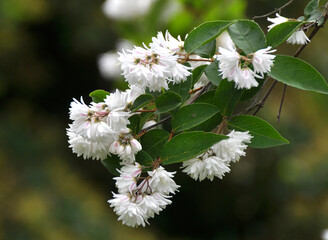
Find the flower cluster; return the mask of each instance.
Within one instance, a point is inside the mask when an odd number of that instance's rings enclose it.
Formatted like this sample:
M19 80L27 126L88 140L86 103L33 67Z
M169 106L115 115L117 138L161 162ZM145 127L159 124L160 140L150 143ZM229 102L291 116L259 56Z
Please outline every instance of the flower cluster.
M126 81L131 85L136 85L144 89L148 88L151 91L161 91L161 88L168 89L168 83L171 82L175 84L185 80L192 73L188 72L190 68L184 65L179 62L179 55L183 50L183 42L180 38L176 39L171 36L168 32L163 37L163 33L159 32L156 39L155 36L149 48L145 45L142 47L135 46L132 50L122 51L118 59L121 64L121 68Z
M301 45L306 44L311 41L309 39L302 29L298 29L287 39L287 43L295 44L299 44ZM281 16L277 13L276 16L276 18L267 18L268 21L272 22L272 24L268 26L269 31L270 30L277 25L289 21L289 19L285 17Z
M226 50L226 48L219 47L219 53L221 54L216 57L219 61L219 70L222 77L227 79L230 81L234 81L238 89L242 88L249 89L258 86L258 83L255 78L263 78L264 74L270 71L272 66L275 55L269 54L276 51L271 49L271 47L259 50L246 56L240 55L237 51L235 45L231 42Z
M239 161L240 157L246 155L245 151L247 147L246 143L250 143L252 136L247 132L232 131L227 135L230 139L223 140L213 146L203 154L197 157L184 162L183 163L183 171L192 177L193 179L201 181L207 178L212 181L215 177L222 178L226 173L230 172L230 163Z
M103 102L96 103L92 102L89 106L84 103L82 97L80 102L75 99L71 104L70 111L70 118L73 122L69 126L67 130L67 134L69 138L69 143L74 153L85 158L100 159L104 159L112 153L114 154L118 154L123 161L130 162L135 159L134 158L135 153L141 150L141 146L139 142L133 138L130 132L132 131L126 126L130 123L128 119L132 114L129 108L137 97L143 92L139 89L135 87L124 92L117 90L105 98Z
M166 207L171 202L169 194L174 194L177 190L179 186L172 179L175 172L167 172L164 168L160 166L151 171L147 171L148 177L141 177L142 171L141 165L136 162L133 164L126 164L119 170L120 176L113 179L116 180L116 186L118 189L118 194L113 193L114 198L108 201L110 205L119 216L118 220L122 220L123 224L133 227L141 225L143 226L147 223L149 218L152 218Z

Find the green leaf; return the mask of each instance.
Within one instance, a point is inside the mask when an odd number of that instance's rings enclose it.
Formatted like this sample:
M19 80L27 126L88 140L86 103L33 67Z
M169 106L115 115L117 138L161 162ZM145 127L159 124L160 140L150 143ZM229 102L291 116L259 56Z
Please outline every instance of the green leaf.
M213 116L209 118L209 119L198 125L188 130L191 131L200 131L209 132L216 128L222 121L222 115L219 113L218 113Z
M242 89L238 89L235 87L235 83L227 80L222 80L216 91L214 98L214 104L219 107L220 111L220 113L224 116L231 116L235 107L239 101L240 98L243 92L243 90Z
M284 42L303 24L302 22L294 21L288 21L277 25L270 30L267 35L267 44L273 48L274 48Z
M181 162L190 159L199 155L203 153L216 143L224 139L229 138L222 135L212 133L208 133L197 131L194 132L185 132L178 135L174 137L168 142L164 146L161 153L161 159L163 160L163 164L166 165Z
M328 86L326 81L322 75L313 67L309 64L302 60L294 57L282 55L276 55L273 66L268 74L273 78L277 80L290 86L305 90L328 94Z
M136 162L137 162L141 165L145 166L149 166L152 165L153 161L152 157L146 152L146 151L142 150L138 152L135 157L136 158Z
M215 85L216 86L218 86L221 80L222 80L221 75L219 75L218 65L218 61L216 60L213 62L205 68L205 74L211 83Z
M106 91L102 90L96 90L92 92L88 95L92 98L92 101L96 103L103 102L107 95L110 95L110 93Z
M257 117L253 116L246 115L237 116L232 118L228 123L228 127L235 130L244 132L245 131L249 131L249 134L253 136L249 145L250 147L257 148L266 148L279 145L288 144L289 142L278 133L270 124L263 120Z
M319 8L319 1L321 0L311 0L307 5L304 10L304 15L308 17L308 16L312 15L310 14L312 13Z
M146 151L151 157L153 159L157 158L160 154L160 152L163 146L168 140L170 134L166 131L159 129L149 130L145 135L144 134L141 138L141 143L144 151Z
M210 91L209 91L203 94L198 98L196 99L195 103L206 103L210 104L215 105L214 102L214 96L216 91L214 90Z
M110 173L116 176L118 176L120 175L118 171L116 170L121 168L120 162L121 162L120 158L116 155L110 155L112 156L107 156L107 158L103 160L101 160L102 164L107 168Z
M179 110L176 114L172 120L172 128L175 132L189 129L201 124L219 112L219 108L213 105L204 103L196 103L188 105L187 105L179 109Z
M200 78L204 72L204 71L208 65L202 65L200 66L199 66L193 70L192 75L192 86L194 86L194 85Z
M216 50L216 40L212 40L214 41L211 41L197 49L196 49L194 53L204 58L210 58L215 54Z
M168 112L176 108L181 105L182 101L182 98L176 93L168 91L169 92L166 92L157 97L156 102L155 101L158 113L163 113Z
M230 26L229 25L228 31L231 38L238 48L240 48L246 54L253 53L260 49L266 48L267 47L266 40L265 36L259 25L253 21L249 20L238 20L238 21Z
M230 21L209 21L211 22L206 22L200 25L190 32L187 37L184 44L185 51L188 53L192 53L197 49L208 43L213 40L221 34L231 23Z
M131 111L133 112L145 106L150 102L155 99L154 98L151 94L143 94L141 95L135 99L134 103L133 104L132 109Z
M307 22L317 22L318 26L321 26L322 25L324 21L324 17L322 12L319 10L314 10L316 11L312 12L310 16L307 20Z
M169 86L169 90L176 93L181 96L183 103L189 96L189 92L191 88L192 84L192 77L191 75L187 77L186 81L184 81L180 83L176 84L170 83Z
M127 127L131 129L133 134L138 134L140 130L140 125L141 117L137 114L134 115L130 117L129 118L130 124L127 125Z

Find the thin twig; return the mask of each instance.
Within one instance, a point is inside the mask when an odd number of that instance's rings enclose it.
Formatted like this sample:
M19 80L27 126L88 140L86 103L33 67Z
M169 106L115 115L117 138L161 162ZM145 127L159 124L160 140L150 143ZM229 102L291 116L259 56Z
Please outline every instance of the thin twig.
M291 4L294 0L291 0L279 8L276 8L275 10L263 15L259 16L254 16L252 19L254 20L255 19L267 17L275 13L279 12L280 15L281 10Z
M280 120L282 109L282 107L283 105L286 92L287 86L285 83L284 86L283 93L280 105L279 110L277 117L277 122L281 121Z

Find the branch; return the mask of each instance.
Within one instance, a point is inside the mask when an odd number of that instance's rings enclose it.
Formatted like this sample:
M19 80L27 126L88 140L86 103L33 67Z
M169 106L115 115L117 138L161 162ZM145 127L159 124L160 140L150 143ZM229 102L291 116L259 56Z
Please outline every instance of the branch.
M275 10L263 15L259 16L254 16L252 19L254 20L255 19L267 17L271 15L272 14L279 12L280 15L281 10L291 4L294 0L291 0L279 8L276 8Z

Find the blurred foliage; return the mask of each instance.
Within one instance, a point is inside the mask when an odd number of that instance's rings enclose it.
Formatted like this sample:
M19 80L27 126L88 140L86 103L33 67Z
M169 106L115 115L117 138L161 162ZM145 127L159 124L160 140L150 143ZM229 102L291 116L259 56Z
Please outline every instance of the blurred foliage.
M322 230L328 227L328 159L327 96L305 92L288 88L281 121L278 125L275 120L283 88L277 88L269 99L261 113L263 117L277 127L284 136L290 140L291 145L264 150L248 150L247 157L232 166L232 172L222 180L198 183L182 173L177 173L176 182L182 186L179 192L173 198L173 203L158 216L145 228L132 229L121 225L107 202L115 188L111 176L99 162L77 158L68 148L65 132L68 122L68 110L71 99L83 96L87 99L89 92L101 88L111 91L113 84L101 78L97 69L97 59L99 54L115 48L116 41L121 38L130 39L136 43L149 42L156 33L168 29L174 36L179 35L183 36L194 27L207 20L241 18L264 14L282 5L287 1L249 0L157 0L148 15L131 22L115 22L105 17L101 10L102 0L63 1L55 0L1 0L0 5L0 169L0 239L199 239L240 239L251 240L318 239ZM323 28L300 57L314 65L327 78L328 49L327 45L328 31ZM295 1L283 11L281 15L295 17L300 16L307 1ZM297 47L283 45L278 52L293 54ZM267 24L265 19L258 19L264 29Z

